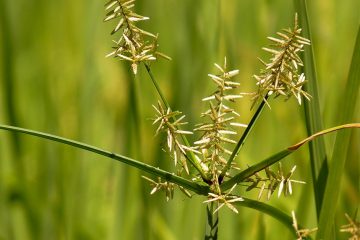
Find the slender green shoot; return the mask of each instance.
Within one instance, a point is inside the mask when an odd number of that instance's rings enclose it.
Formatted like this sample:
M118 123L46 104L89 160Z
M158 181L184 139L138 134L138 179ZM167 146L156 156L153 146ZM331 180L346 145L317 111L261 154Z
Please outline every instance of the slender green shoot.
M150 78L156 89L156 90L165 106L167 107L165 108L169 108L171 109L170 105L166 99L165 95L163 94L161 89L154 76L149 65L145 63L144 64L144 65L146 69L148 74L149 74Z
M245 130L234 149L229 159L228 160L227 164L222 170L220 176L219 183L221 183L227 171L229 170L234 159L236 157L244 143L247 137L255 124L263 109L265 105L268 98L268 94L262 101L254 114L248 125Z
M207 219L206 223L205 238L203 239L208 240L217 240L218 238L218 230L219 222L218 211L214 212L217 208L218 207L218 203L216 202L212 202L207 204L206 211Z

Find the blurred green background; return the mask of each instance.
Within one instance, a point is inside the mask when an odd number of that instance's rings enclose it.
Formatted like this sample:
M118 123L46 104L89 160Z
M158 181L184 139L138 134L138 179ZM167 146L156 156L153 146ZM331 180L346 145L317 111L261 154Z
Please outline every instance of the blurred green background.
M172 163L162 149L165 142L164 136L154 137L155 130L150 120L153 116L152 104L156 103L158 96L142 66L137 78L133 80L128 64L104 57L112 48L110 33L115 23L102 23L105 14L103 1L83 0L72 1L22 0L0 0L0 122L55 134L80 141L135 158L154 165L172 169ZM167 203L163 194L149 195L151 187L140 177L142 173L123 164L80 150L31 137L0 132L0 240L19 239L203 239L206 219L204 197L189 198L177 191L173 200ZM148 31L159 34L160 50L173 58L170 62L162 60L152 65L153 72L174 108L184 112L192 126L200 121L200 113L206 108L200 99L210 93L213 86L206 74L216 71L212 63L221 63L226 55L231 69L240 69L241 92L255 90L252 75L258 73L261 66L256 57L269 58L260 48L268 44L266 37L285 27L292 26L294 14L292 1L269 0L137 0L136 12L151 18L140 26ZM360 16L360 0L309 1L308 7L320 89L321 104L324 126L329 127L336 125L339 114L338 100L342 97ZM282 100L273 103L272 110L266 108L236 161L243 168L306 137L303 109L292 99L285 104ZM288 230L275 220L250 209L240 208L238 216L227 209L220 212L220 239L292 239ZM279 199L275 196L268 202L289 214L294 209L297 213L298 221L309 228L316 227L315 214L308 151L306 147L287 158L283 165L288 169L294 164L298 166L295 179L306 181L307 185L296 185L294 195ZM344 174L336 225L347 224L344 213L353 214L359 205L359 150L360 142L359 131L354 131ZM248 122L251 116L249 98L244 98L235 106L241 114L240 122ZM329 155L336 135L329 135L325 137ZM256 197L256 192L249 194L241 191L242 195ZM346 239L347 235L338 233L338 239Z

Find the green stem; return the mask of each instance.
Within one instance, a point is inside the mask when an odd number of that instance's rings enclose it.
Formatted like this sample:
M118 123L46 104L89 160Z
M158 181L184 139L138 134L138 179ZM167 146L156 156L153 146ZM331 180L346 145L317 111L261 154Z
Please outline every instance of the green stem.
M197 161L193 152L188 152L188 154L184 156L187 158L187 159L192 165L200 174L202 178L206 183L210 183L209 179L205 172L203 170L199 162ZM146 69L158 93L166 108L171 109L171 108L164 95L161 90L161 89L156 80L153 74L152 74L150 66L145 63L144 64ZM191 147L190 146L188 139L183 135L181 135L181 137L184 143L187 147Z
M171 110L170 106L161 90L161 89L154 76L151 71L151 69L149 65L145 63L144 64L144 65L154 85L161 99L166 107L166 108L170 108Z
M53 135L45 133L22 128L15 127L6 125L0 125L0 129L1 129L13 132L26 134L57 142L68 145L98 154L121 162L153 175L161 177L165 180L176 184L194 192L201 195L207 195L209 191L208 187L190 181L184 178L177 176L172 173L166 171L143 163L135 160L128 157L113 153L84 143Z
M217 202L212 202L207 204L206 209L207 218L206 225L206 231L204 239L207 240L217 240L218 238L218 228L219 220L218 211L214 213L214 212L218 206L219 203Z
M263 109L268 98L268 95L266 95L265 99L263 99L253 116L244 132L239 140L230 157L228 161L226 166L223 168L219 177L219 183L221 183L227 171L229 170L234 159L237 155L244 143L247 137L255 124Z

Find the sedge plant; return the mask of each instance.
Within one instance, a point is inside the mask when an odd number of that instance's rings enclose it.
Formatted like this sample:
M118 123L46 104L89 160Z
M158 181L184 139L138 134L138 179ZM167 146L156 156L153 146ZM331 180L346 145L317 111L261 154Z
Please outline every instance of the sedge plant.
M312 98L317 97L317 89L313 87L314 75L307 65L311 65L311 43L308 31L305 25L305 35L300 23L306 25L307 16L305 6L302 1L298 1L299 16L295 13L294 22L291 27L278 32L275 37L268 37L271 43L269 47L262 48L271 55L268 60L260 60L264 67L251 79L256 87L256 92L243 90L237 77L239 69L230 69L226 56L221 64L215 63L215 72L207 75L213 86L212 92L200 99L205 110L200 114L201 122L193 124L191 130L183 113L172 108L166 98L151 69L151 65L160 58L171 60L168 56L158 51L158 34L151 33L139 27L138 23L150 19L134 12L135 0L111 0L104 6L107 12L104 21L116 22L111 34L115 36L113 50L106 56L130 63L132 74L137 75L140 67L144 67L159 96L159 101L153 104L155 115L153 122L155 135L162 135L166 140L165 147L174 166L171 170L161 169L122 155L106 151L96 147L58 136L12 126L0 125L0 129L27 134L58 142L96 153L121 162L147 173L143 178L152 186L151 195L161 191L165 193L166 200L171 200L174 196L174 190L177 188L190 198L195 195L203 196L203 202L207 209L206 213L207 225L205 230L204 239L221 239L220 219L217 213L225 206L238 215L242 207L252 208L269 215L283 223L292 233L295 239L310 239L312 233L317 232L317 239L330 239L332 225L325 218L334 218L333 212L326 212L331 199L337 198L336 193L328 187L322 192L318 190L318 182L314 184L319 223L317 228L308 229L298 224L295 212L287 213L263 202L264 198L269 200L274 194L278 197L292 195L295 185L305 184L303 180L292 179L297 166L285 169L280 162L308 142L312 143L321 136L332 132L348 128L360 128L360 123L346 123L354 111L355 105L347 106L347 113L341 125L326 130L320 129L311 121L307 122L309 137L243 169L238 167L237 157L249 136L252 142L257 137L250 134L265 107L271 108L272 101L295 98L299 106L305 105L308 116L315 113L311 111ZM355 89L349 97L357 100L360 76L356 63L360 62L359 51L354 51L353 63L349 76L349 84ZM244 122L236 109L236 105L246 98L251 99L253 115L249 122ZM359 222L353 217L345 214L348 224L342 226L340 231L352 234L350 239L359 239ZM321 178L318 164L327 164L326 160L318 162L313 155L313 178L317 180ZM322 180L333 182L340 178L330 165L328 176ZM244 196L247 191L257 191L257 199L251 199ZM343 134L338 137L344 141L349 141L345 129ZM360 50L360 39L358 35L355 49ZM335 149L334 156L339 156L343 152Z

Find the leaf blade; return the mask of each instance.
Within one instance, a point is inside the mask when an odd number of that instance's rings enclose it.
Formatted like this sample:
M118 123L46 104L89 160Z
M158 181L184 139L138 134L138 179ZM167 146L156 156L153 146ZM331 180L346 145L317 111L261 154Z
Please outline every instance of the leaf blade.
M328 179L325 190L324 199L320 214L319 225L319 231L317 235L317 239L331 239L332 229L336 211L336 205L339 198L341 179L345 165L347 149L350 139L351 131L343 131L338 133L336 139L332 156ZM355 109L357 101L359 97L360 81L360 26L359 26L351 64L348 76L345 95L343 102L340 106L339 110L342 114L340 116L340 123L350 121L355 118L356 111Z
M187 189L199 194L204 195L208 195L209 189L207 186L201 185L190 181L184 178L174 175L174 174L161 169L124 156L101 149L97 147L93 146L80 142L61 137L54 135L32 130L5 125L0 125L0 129L5 130L12 132L25 134L60 143L81 149L98 154L121 162L153 175L161 177L165 180L179 185Z
M312 101L310 102L304 101L304 108L307 132L310 135L323 129L322 116L321 117L320 101L318 89L317 77L314 54L312 45L310 45L303 55L304 71L307 79L310 79L306 85L304 85L304 90L312 96ZM310 143L309 146L311 166L316 208L318 219L320 212L324 191L323 185L325 185L328 172L326 149L324 140L321 138ZM308 18L306 0L295 0L295 8L299 15L304 37L313 42L311 37L309 20Z

